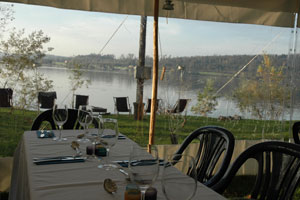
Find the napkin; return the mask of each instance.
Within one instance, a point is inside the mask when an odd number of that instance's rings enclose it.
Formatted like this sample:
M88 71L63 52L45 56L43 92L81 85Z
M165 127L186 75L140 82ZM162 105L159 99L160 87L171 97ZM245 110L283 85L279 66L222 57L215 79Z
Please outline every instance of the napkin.
M37 137L40 138L51 138L55 137L55 135L53 131L47 130L48 131L42 130L38 130L37 132L36 130Z
M72 163L79 162L84 162L86 158L85 157L81 157L65 156L61 156L59 157L53 157L39 158L35 158L33 159L33 163L37 165L56 164Z
M155 164L155 161L150 159L151 160L139 160L132 162L132 165L137 166L144 166L151 165ZM114 161L118 164L123 167L126 167L127 169L129 162L129 161ZM159 160L159 164L160 166L164 165L164 160Z

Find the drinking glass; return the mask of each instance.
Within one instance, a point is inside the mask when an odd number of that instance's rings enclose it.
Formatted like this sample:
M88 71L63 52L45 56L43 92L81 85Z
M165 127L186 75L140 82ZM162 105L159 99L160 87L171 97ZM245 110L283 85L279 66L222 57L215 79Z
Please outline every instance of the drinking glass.
M68 118L68 109L66 105L60 107L56 103L53 107L52 117L55 123L59 128L59 137L54 137L53 140L58 141L66 141L67 139L68 138L63 138L61 132L63 124L64 125Z
M167 200L181 199L182 200L188 200L192 199L195 194L197 186L197 176L195 164L193 157L188 155L174 154L166 156L164 160L164 164L162 176L162 189L163 193Z
M98 159L97 155L96 154L96 146L98 142L99 142L101 138L100 138L102 127L101 129L102 123L102 116L100 115L93 115L93 124L95 125L93 131L89 131L89 132L86 136L90 143L87 147L87 152L88 156L86 157L94 159ZM97 123L97 127L96 125Z
M78 141L87 142L90 140L86 137L89 131L88 130L89 125L92 123L93 119L92 111L92 107L91 106L81 105L78 110L78 121L80 125L84 128L84 132L83 137Z
M102 164L98 165L98 168L104 168L107 170L114 168L118 167L117 166L109 162L110 156L109 158L111 148L115 145L118 139L119 132L118 129L118 123L116 119L106 118L100 118L99 130L100 138L100 143L106 148L107 154L106 152L106 157L102 157L105 162L105 164Z
M145 198L145 193L148 187L149 187L153 184L157 177L159 172L159 161L157 148L154 146L142 148L138 146L133 146L131 149L129 159L129 165L128 163L130 177L131 181L132 181L138 185L141 191L142 195L142 200L146 199ZM147 153L148 149L151 154Z

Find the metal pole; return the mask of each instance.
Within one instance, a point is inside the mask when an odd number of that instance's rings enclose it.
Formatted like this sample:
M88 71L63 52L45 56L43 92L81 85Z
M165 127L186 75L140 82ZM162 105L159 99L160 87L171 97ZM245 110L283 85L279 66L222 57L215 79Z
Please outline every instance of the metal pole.
M153 70L152 89L152 93L150 121L149 134L149 142L148 147L151 147L152 144L154 144L155 124L156 115L155 106L157 102L157 95L158 75L158 16L159 0L155 0L154 3L154 15L153 34Z

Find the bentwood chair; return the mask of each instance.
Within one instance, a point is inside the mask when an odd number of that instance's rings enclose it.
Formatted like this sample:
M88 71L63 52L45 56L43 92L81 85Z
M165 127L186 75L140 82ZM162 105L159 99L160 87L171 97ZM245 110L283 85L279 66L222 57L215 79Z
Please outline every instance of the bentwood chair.
M188 104L191 100L189 99L178 99L176 103L173 107L173 108L166 111L168 113L178 114L183 112L186 108Z
M226 190L230 184L240 168L249 160L255 160L257 164L255 179L252 184L247 182L247 187L243 184L235 185L234 191L238 191L238 186L251 189L248 194L244 194L247 198L264 200L266 199L270 200L285 199L292 199L296 189L298 187L300 179L300 145L285 142L273 141L269 142L264 142L253 145L240 154L229 169L221 180L211 188L221 194Z
M33 122L31 130L38 130L42 128L43 123L47 123L50 124L52 130L56 130L57 129L54 121L52 117L52 114L53 110L51 109L43 112L39 115L37 117ZM80 128L80 124L77 122L78 114L78 110L76 109L68 109L68 118L66 122L63 126L63 129L78 129ZM95 128L98 128L98 123L95 121L93 121Z
M49 123L51 127L52 130L56 130L57 129L54 121L52 117L53 110L52 109L48 109L50 110L47 110L38 115L34 122L33 122L31 130L38 130L43 127L41 127L43 123ZM77 109L68 109L68 117L67 122L63 125L63 129L74 129L77 121L77 117L78 111Z
M300 129L300 122L295 122L293 125L292 129L293 133L293 137L295 145L296 144L300 144L299 134L300 132L299 133Z
M129 97L114 97L115 111L118 115L120 111L121 112L129 112L127 113L131 114L131 109L129 101Z
M234 148L235 140L233 134L229 131L224 128L216 126L206 126L198 129L192 132L183 142L180 147L175 154L183 154L190 144L194 144L196 140L198 143L197 153L193 156L195 160L198 181L209 187L213 186L215 184L222 178L226 171L230 163ZM220 168L216 166L219 161L221 163Z
M12 107L12 100L13 90L9 88L1 88L0 91L0 107Z

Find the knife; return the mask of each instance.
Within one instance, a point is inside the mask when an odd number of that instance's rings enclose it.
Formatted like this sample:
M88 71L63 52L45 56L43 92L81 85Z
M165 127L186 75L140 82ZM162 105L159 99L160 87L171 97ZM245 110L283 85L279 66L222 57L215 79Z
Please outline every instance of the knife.
M84 162L86 159L86 157L81 157L65 156L60 156L62 157L57 157L41 158L37 158L33 159L33 163L37 165L54 164L70 163L79 162Z

